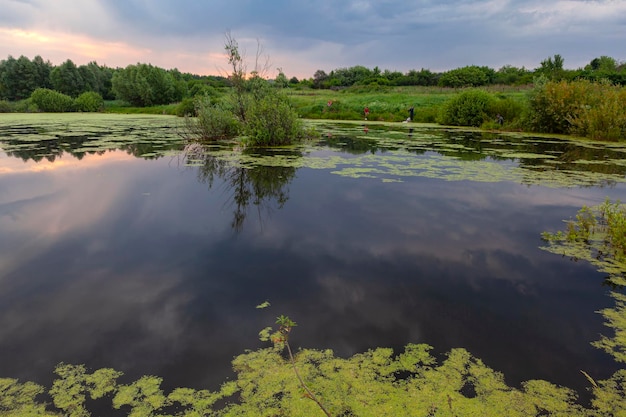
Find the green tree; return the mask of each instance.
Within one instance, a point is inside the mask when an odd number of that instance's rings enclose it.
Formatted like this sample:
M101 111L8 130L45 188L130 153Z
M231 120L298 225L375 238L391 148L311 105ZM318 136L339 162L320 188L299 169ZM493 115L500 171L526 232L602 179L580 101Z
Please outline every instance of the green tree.
M112 89L118 98L137 106L147 106L171 103L182 99L181 93L177 91L175 78L171 73L161 68L156 67L149 64L138 64L134 65L130 65L125 68L114 73L112 79Z
M85 82L77 66L69 59L59 66L52 69L50 76L51 82L53 89L71 97L76 97L85 90Z
M320 69L314 73L312 87L318 89L326 88L329 78L328 74L324 71Z
M509 65L505 65L496 71L494 83L496 84L511 85L515 85L528 84L532 82L532 72L527 70L523 67L519 68Z
M42 57L38 55L33 58L32 63L35 66L37 74L37 87L46 88L51 88L52 86L50 76L53 67L50 61L44 61Z
M464 87L474 87L483 86L491 83L495 77L495 72L493 69L486 67L481 67L473 65L455 69L442 74L438 82L440 86L457 88Z
M5 61L0 62L0 93L3 98L13 101L28 98L33 91L39 86L40 80L37 66L30 61L26 56L20 56L17 60L10 56Z
M585 70L597 71L606 73L613 72L617 71L618 63L614 58L607 56L601 56L591 60L589 64L585 66Z
M283 72L281 68L278 68L278 74L275 79L274 82L277 87L283 88L288 87L290 83L286 76Z
M555 81L559 81L563 79L565 75L564 68L564 60L562 56L556 53L553 57L549 57L542 61L539 68L535 70L535 73L539 75L543 75L550 80Z

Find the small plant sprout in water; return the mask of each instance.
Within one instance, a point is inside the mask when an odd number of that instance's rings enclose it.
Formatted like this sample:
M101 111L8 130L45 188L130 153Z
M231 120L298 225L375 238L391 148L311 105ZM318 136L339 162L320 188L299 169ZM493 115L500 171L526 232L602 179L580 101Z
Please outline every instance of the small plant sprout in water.
M297 323L285 315L280 315L276 320L276 325L278 325L278 330L272 333L273 327L267 327L259 332L259 336L262 341L271 341L274 345L275 348L282 350L286 348L287 350L289 361L300 386L305 392L304 396L315 402L320 409L324 412L327 417L333 417L330 413L318 398L305 383L296 367L295 360L292 350L289 344L289 336L293 328L297 326Z

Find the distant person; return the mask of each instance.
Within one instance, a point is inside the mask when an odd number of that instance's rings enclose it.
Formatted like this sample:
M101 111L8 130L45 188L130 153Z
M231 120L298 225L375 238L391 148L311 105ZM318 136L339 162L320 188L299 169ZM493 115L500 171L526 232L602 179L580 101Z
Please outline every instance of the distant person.
M497 114L496 118L496 122L500 125L502 126L504 121L504 119L502 115L498 114Z
M414 106L411 106L408 111L409 111L409 117L407 121L413 121L414 115Z
M367 120L368 117L370 112L369 108L366 106L364 109L365 120Z

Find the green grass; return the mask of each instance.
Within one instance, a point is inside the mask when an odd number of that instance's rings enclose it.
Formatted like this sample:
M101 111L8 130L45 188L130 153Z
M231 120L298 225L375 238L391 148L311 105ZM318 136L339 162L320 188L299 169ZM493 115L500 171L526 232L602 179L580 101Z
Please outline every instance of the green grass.
M153 114L176 115L176 110L178 106L178 103L146 107L135 107L121 100L113 100L111 101L105 101L104 112L108 113L125 114Z
M409 107L414 106L415 112L413 122L434 123L441 107L448 100L464 90L438 87L354 87L336 91L330 90L296 89L289 91L289 96L292 103L301 117L311 119L360 120L364 118L363 110L367 106L370 111L368 120L377 121L399 122L405 120L408 116ZM509 97L519 101L524 99L527 88L519 87L495 86L485 89L501 98ZM327 106L331 100L333 105Z

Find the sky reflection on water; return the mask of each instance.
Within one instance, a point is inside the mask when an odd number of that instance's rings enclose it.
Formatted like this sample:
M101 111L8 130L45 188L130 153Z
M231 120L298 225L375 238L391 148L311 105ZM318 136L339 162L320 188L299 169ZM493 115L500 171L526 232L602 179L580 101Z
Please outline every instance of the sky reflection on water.
M20 169L0 173L0 375L49 384L56 363L84 363L90 368L113 367L135 378L146 373L165 377L164 387L214 388L231 375L230 359L245 350L262 346L256 334L279 314L287 314L300 324L291 339L297 347L330 348L343 357L377 346L400 347L408 343L429 343L440 353L462 346L504 374L511 385L527 379L544 379L578 389L588 385L579 368L602 379L618 368L611 358L589 345L606 331L596 310L612 305L601 277L590 265L570 261L540 250L540 232L557 229L583 205L600 203L606 197L625 200L624 186L558 189L504 182L482 183L414 177L399 183L383 183L379 179L343 177L331 174L331 169L295 168L282 185L287 200L282 205L270 197L246 206L245 221L238 230L233 230L232 182L217 175L210 184L199 167L185 167L176 155L155 160L136 159L116 150L51 170ZM0 166L14 166L16 160L0 154ZM267 311L253 308L267 299L273 304Z

